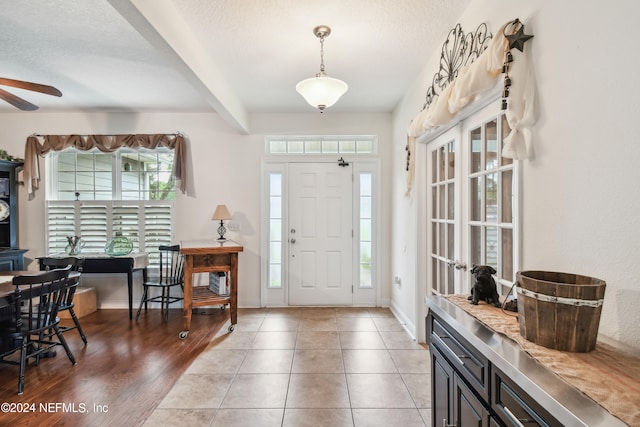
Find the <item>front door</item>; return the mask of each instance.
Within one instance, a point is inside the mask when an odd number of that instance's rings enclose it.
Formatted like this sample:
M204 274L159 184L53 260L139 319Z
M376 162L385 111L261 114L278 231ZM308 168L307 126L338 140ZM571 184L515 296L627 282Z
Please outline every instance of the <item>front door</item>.
M288 232L289 258L289 305L351 305L353 301L353 260L352 189L353 183L351 166L342 167L335 163L290 163L289 168L289 228Z

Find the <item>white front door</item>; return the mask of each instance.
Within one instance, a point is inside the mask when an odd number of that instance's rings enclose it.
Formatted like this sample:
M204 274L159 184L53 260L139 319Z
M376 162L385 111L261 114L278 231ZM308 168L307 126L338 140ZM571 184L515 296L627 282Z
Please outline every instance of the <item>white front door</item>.
M351 305L353 301L353 261L352 240L353 229L352 222L352 166L342 167L334 163L289 163L289 228L288 232L289 280L289 305Z

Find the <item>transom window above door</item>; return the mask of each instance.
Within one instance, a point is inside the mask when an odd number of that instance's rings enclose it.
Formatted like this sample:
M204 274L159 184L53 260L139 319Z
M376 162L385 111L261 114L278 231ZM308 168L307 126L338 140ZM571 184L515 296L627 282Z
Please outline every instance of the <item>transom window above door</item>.
M377 150L377 138L374 136L288 136L266 137L266 154L281 155L292 154L296 155L305 154L375 154Z

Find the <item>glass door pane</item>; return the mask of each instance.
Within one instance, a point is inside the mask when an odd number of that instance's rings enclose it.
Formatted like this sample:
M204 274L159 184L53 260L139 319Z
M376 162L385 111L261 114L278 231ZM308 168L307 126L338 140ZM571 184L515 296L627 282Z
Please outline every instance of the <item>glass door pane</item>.
M456 210L458 185L456 174L456 140L445 135L440 138L441 143L434 142L434 147L428 150L429 158L427 162L432 168L429 178L428 187L431 194L429 200L432 205L428 211L430 216L428 228L431 234L428 251L431 259L430 264L431 291L438 294L447 294L454 293L456 288L456 280L455 271L453 267L457 248L456 241Z
M514 162L501 156L505 138L509 131L507 123L503 115L499 114L481 124L472 125L474 118L469 119L464 135L467 148L464 152L470 154L467 163L467 199L463 203L463 208L468 209L468 221L466 229L466 237L469 265L489 265L497 270L496 279L501 285L498 290L501 295L507 292L515 277L515 251L517 247L514 234L516 187L514 183Z

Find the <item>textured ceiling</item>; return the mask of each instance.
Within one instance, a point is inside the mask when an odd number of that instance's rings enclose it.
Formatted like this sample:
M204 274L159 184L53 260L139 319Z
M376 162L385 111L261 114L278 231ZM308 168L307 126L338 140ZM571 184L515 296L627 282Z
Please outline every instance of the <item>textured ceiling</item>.
M62 99L16 89L10 91L41 107L39 111L76 110L115 111L216 111L242 125L244 115L256 112L313 112L312 108L294 91L295 83L318 73L320 41L311 32L319 24L331 26L332 32L325 42L326 74L347 81L349 90L329 112L390 112L452 27L471 0L326 0L322 1L298 0L0 0L0 76L53 85L63 92ZM0 101L0 113L18 111Z

